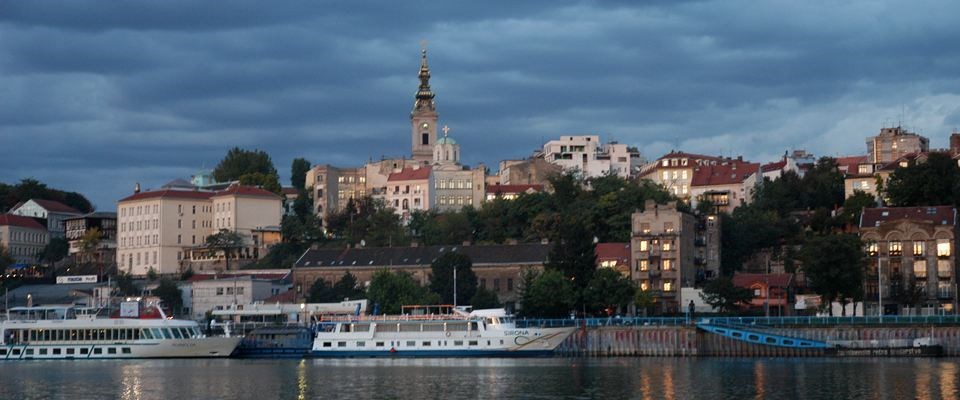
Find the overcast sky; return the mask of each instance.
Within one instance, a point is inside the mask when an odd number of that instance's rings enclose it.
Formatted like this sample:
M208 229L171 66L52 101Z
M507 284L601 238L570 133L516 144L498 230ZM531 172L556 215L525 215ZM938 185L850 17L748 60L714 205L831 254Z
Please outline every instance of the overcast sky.
M638 147L649 160L673 149L723 156L742 155L753 161L774 161L787 149L803 148L817 155L865 154L864 138L897 123L930 137L932 147L946 147L949 134L960 125L960 1L676 1L532 2L381 1L39 1L2 0L0 8L0 182L12 183L31 176L55 187L84 193L100 209L109 210L139 182L150 188L215 165L231 146L268 151L287 186L292 158L343 166L357 166L372 157L410 155L409 115L417 85L421 40L426 40L441 122L461 144L465 163L484 162L495 171L498 160L526 157L546 140L565 134L592 134Z

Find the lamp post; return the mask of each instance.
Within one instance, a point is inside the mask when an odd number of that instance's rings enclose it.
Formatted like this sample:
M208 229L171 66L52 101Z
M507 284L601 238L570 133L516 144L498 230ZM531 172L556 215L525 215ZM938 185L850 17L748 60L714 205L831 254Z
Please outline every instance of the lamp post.
M878 317L881 323L882 322L883 316L882 291L882 273L881 275L882 268L881 257L879 249L879 244L877 244L877 264L878 286Z

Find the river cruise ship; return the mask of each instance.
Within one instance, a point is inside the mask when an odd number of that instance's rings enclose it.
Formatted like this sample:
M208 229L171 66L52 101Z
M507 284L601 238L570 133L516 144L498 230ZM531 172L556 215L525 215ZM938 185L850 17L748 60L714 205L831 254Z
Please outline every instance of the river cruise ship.
M517 328L513 318L502 309L474 310L469 313L434 314L390 316L379 316L364 318L351 318L334 321L321 321L318 325L311 356L316 357L515 357L548 356L576 329L572 327L554 328Z
M195 321L168 319L161 309L155 306L141 309L137 303L121 305L121 312L110 317L99 317L95 309L61 306L15 307L7 311L5 320L0 323L0 360L49 359L176 358L199 357L229 357L242 338L236 337L205 337Z

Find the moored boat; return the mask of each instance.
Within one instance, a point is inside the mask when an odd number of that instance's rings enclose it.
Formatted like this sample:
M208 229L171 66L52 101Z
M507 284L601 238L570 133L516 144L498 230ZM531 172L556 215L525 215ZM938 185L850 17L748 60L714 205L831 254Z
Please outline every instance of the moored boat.
M352 318L330 321L322 321L318 325L311 356L318 357L522 357L549 356L576 328L572 327L554 328L517 328L513 318L502 309L476 310L468 314L460 312L451 314L430 315L381 316L366 318Z
M169 319L159 307L153 306L142 308L135 302L121 304L121 312L111 317L99 317L96 309L61 306L15 307L7 311L6 319L0 323L0 360L49 359L176 358L201 357L228 357L240 343L240 338L220 337L208 337L203 334L195 321Z

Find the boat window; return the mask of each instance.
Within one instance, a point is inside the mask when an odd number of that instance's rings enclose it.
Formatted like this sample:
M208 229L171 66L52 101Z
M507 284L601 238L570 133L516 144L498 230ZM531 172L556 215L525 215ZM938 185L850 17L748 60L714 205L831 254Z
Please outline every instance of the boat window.
M152 333L155 339L163 339L165 338L164 331L163 329L155 328L151 328L150 330Z
M61 349L59 348L54 348L53 350L53 354L56 355L60 355L61 353Z
M25 355L34 355L34 350L32 349L26 349Z
M74 355L75 353L75 349L73 348L70 348L66 349L66 354L69 355Z
M21 354L21 350L19 349L13 349L12 351L12 355L19 356Z
M328 348L332 346L332 342L323 342L323 347Z
M365 347L365 342L363 341L358 341L357 343L356 341L356 346L359 347Z
M98 354L102 354L102 349L100 348L94 348L93 350L93 354L100 355Z
M182 335L179 329L174 328L170 330L172 331L172 337L176 339L183 339Z
M39 354L42 355L47 355L48 353L48 349L44 348L40 348L42 349L39 349Z
M454 346L461 346L463 345L463 341L459 340L455 340L457 341L454 341Z
M145 339L154 339L151 329L144 329L142 335Z
M489 340L487 340L487 346L490 346L491 345L491 341Z
M431 345L431 342L429 341L423 341L422 343L422 347L423 346L427 347Z
M500 345L503 345L504 344L504 340L501 339L500 341Z
M88 353L88 349L86 348L80 348L80 354L83 355L87 355Z
M348 342L342 341L341 341L337 343L337 346L340 347L346 347L346 343Z
M406 341L406 346L413 347L415 347L415 341Z
M349 324L341 324L340 327L340 331L343 332L351 332L351 325Z
M188 328L180 328L180 330L184 338L190 338L192 337L191 333Z
M511 324L515 322L513 317L500 317L500 323L505 324Z
M474 331L478 330L478 323L476 322L470 322L469 325L469 330Z
M0 356L6 356L7 354L7 349L0 349Z
M42 340L46 341L50 341L51 339L51 330L42 330L43 338Z
M125 354L131 354L131 348L125 347L123 348L122 349L122 353Z
M478 341L474 340L470 340L472 341L468 341L468 345L471 346L476 346L478 345Z
M377 342L376 341L375 346L379 347L383 347L384 346L384 342Z
M106 349L108 350L108 354L115 354L117 353L116 348L111 347L111 348Z

